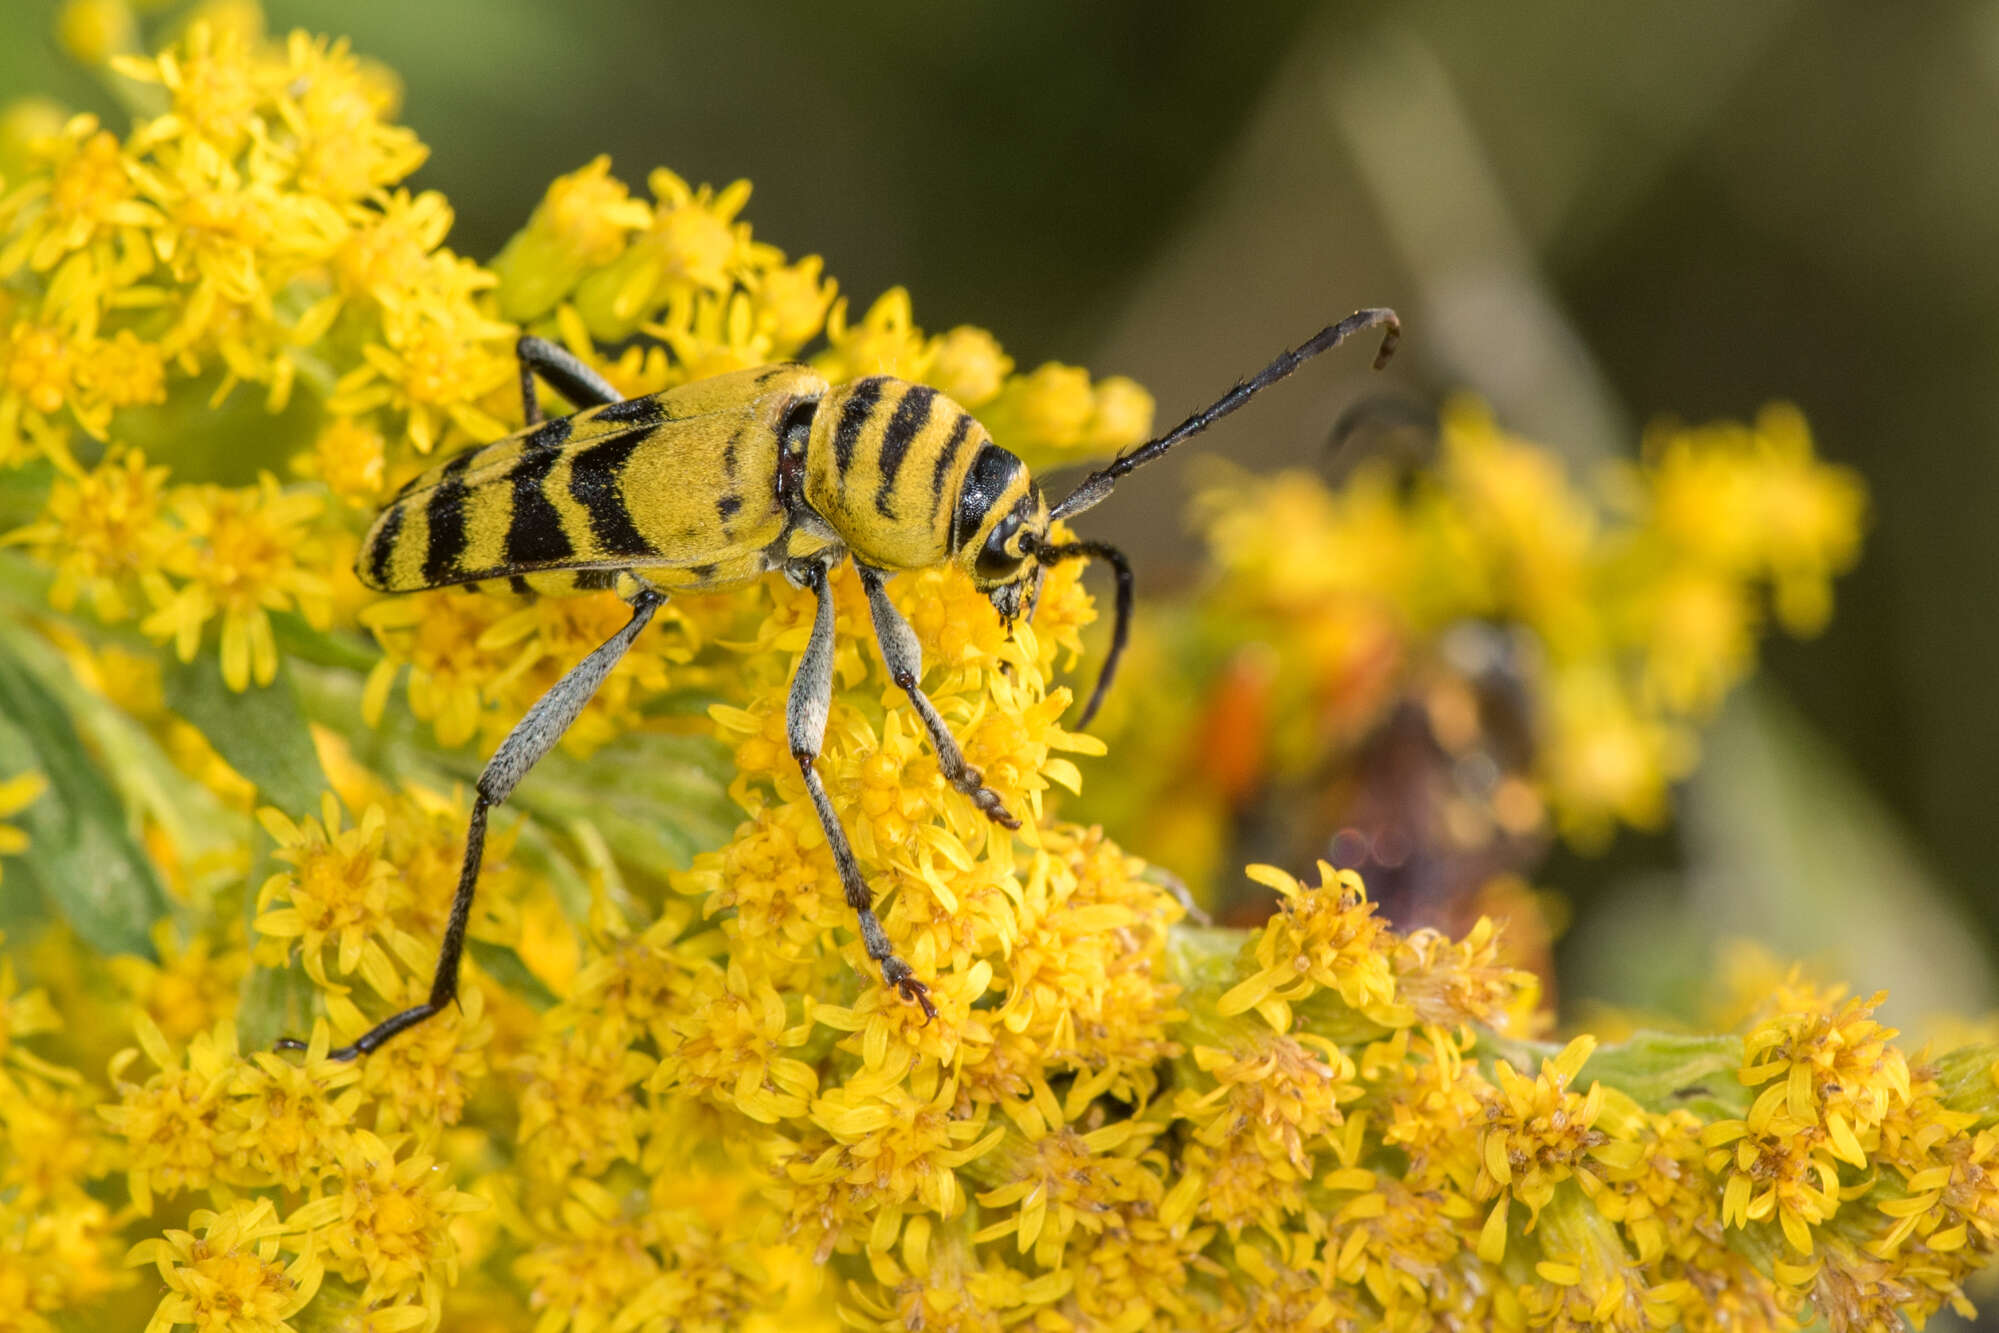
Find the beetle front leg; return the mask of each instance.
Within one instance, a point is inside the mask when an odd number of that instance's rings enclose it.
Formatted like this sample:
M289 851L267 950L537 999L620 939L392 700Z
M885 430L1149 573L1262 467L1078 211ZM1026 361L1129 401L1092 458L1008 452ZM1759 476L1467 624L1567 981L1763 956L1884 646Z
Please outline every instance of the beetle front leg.
M966 795L993 821L1009 829L1018 829L1021 821L1008 812L998 794L984 785L981 772L967 762L951 731L920 687L922 668L921 648L914 632L886 594L884 574L856 562L869 602L878 644L893 681L905 691L929 733L943 775L958 790Z
M860 934L869 957L878 963L885 983L924 1010L926 1023L937 1015L927 989L906 962L896 956L873 906L873 893L862 876L846 836L814 765L823 744L831 704L834 648L834 607L825 566L815 564L802 576L817 596L817 609L811 636L794 678L787 709L787 739L827 839L847 902L857 915Z

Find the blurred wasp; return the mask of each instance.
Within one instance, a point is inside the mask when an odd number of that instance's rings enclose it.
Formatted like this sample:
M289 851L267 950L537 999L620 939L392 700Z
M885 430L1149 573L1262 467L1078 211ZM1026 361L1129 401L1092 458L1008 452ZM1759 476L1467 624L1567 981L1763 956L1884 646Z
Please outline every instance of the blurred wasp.
M961 406L928 386L878 375L834 387L802 364L747 369L630 400L565 348L529 335L518 342L525 429L498 442L464 451L409 482L379 515L362 544L356 572L368 588L391 593L482 583L545 594L614 589L632 606L631 620L560 679L506 736L478 778L461 872L428 999L382 1021L331 1057L352 1060L453 1004L489 812L555 744L673 590L710 590L743 584L774 570L817 596L816 618L788 698L787 733L866 948L886 983L934 1018L926 986L894 952L816 767L833 691L834 617L828 573L849 557L857 564L884 662L926 727L945 778L999 825L1020 826L971 765L922 689L919 641L884 591L891 573L957 563L1007 623L1030 611L1046 566L1089 557L1109 562L1116 575L1116 620L1107 660L1079 726L1096 713L1126 642L1132 603L1132 572L1123 554L1103 542L1051 540L1049 525L1100 504L1120 478L1213 424L1314 356L1371 327L1385 330L1375 366L1386 364L1400 333L1391 310L1365 309L1326 329L1175 428L1095 472L1052 508L1023 465ZM537 397L537 375L583 411L545 420Z

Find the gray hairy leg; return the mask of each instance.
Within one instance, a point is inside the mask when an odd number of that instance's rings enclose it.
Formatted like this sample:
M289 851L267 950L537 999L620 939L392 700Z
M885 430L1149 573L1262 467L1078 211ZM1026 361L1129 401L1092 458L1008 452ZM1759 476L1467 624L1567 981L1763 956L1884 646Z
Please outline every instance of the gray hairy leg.
M814 626L791 687L787 715L788 741L825 834L848 904L858 916L859 932L869 957L879 964L884 982L923 1009L927 1021L937 1013L924 984L916 979L908 964L896 956L872 905L873 896L856 863L851 847L814 765L823 744L831 704L834 646L834 608L825 566L816 565L801 573L802 581L814 591L817 601Z
M928 731L943 776L958 790L966 795L993 821L1009 829L1018 829L1021 822L1007 811L999 795L984 785L981 772L967 762L951 731L920 687L922 668L921 647L914 632L887 595L883 573L857 565L869 602L878 645L894 683L904 690Z
M505 801L528 770L554 747L665 600L664 595L646 587L632 598L633 615L626 625L572 668L530 708L499 746L477 780L461 874L440 951L428 1000L382 1020L350 1045L329 1051L329 1058L347 1060L371 1052L404 1031L434 1016L456 1000L461 958L483 850L489 809ZM305 1050L306 1043L288 1037L277 1042L279 1049Z

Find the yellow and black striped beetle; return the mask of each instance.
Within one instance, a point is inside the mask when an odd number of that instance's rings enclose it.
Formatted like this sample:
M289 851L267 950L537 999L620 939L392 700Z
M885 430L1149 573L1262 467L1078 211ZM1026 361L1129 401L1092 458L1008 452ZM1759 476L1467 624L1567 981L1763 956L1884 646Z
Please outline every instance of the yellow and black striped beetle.
M788 698L787 733L868 954L890 987L934 1017L926 987L894 952L814 764L825 734L832 690L834 613L827 576L842 559L857 563L884 662L925 725L945 777L993 820L1010 829L1019 824L971 765L922 689L920 645L883 588L893 572L958 563L1008 623L1031 609L1044 567L1080 557L1106 560L1117 575L1116 618L1107 660L1079 725L1088 724L1110 683L1128 634L1133 580L1126 558L1107 543L1050 541L1049 525L1101 503L1121 477L1219 420L1310 358L1373 326L1385 330L1374 366L1385 365L1400 334L1394 312L1365 308L1322 331L1169 432L1102 467L1051 508L1019 458L997 445L969 412L929 386L877 375L834 387L803 364L748 369L629 400L567 349L529 335L517 344L526 428L498 442L465 450L409 482L380 513L362 545L356 573L369 588L394 593L489 581L540 594L615 588L633 607L630 621L561 678L505 737L477 780L461 872L428 999L382 1021L331 1057L352 1060L453 1003L489 813L559 740L671 591L723 589L775 571L817 594L816 618ZM538 404L537 375L584 410L546 421Z

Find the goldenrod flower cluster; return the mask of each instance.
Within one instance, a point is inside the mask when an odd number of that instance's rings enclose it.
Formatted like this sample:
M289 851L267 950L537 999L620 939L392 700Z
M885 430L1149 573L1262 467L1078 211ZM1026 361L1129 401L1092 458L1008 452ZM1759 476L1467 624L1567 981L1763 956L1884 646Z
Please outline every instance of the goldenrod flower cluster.
M1006 629L955 571L905 575L890 586L923 646L930 697L1023 828L1005 833L949 785L871 646L866 601L850 573L837 576L837 688L820 769L898 949L931 988L930 1022L870 972L783 730L788 675L810 632L811 596L781 583L676 601L579 722L573 749L537 768L489 843L460 1005L356 1063L326 1053L424 992L456 873L479 749L623 616L614 598L527 601L458 591L371 602L346 570L371 506L439 450L501 435L516 418L508 343L524 327L561 338L631 393L805 352L833 379L887 368L946 388L1032 458L1084 457L1141 439L1152 405L1136 385L1054 365L1020 375L987 332L921 333L899 291L853 316L816 259L788 261L740 220L749 187L697 188L662 170L639 199L600 160L555 183L490 268L450 253L446 201L399 188L424 151L392 118L394 81L334 41L266 40L243 5L223 6L150 58L111 62L146 109L127 133L72 119L35 144L0 206L0 405L13 536L0 561L0 809L7 892L39 893L44 919L0 960L0 1328L477 1330L1469 1327L1883 1327L1949 1303L1995 1247L1996 1052L1905 1055L1867 1004L1794 984L1731 1036L1535 1045L1535 983L1503 962L1490 921L1461 937L1389 929L1352 872L1253 870L1280 910L1249 931L1195 926L1163 876L1059 808L1101 743L1062 726L1094 604L1068 565L1051 573L1034 620ZM1779 611L1809 617L1826 567L1788 552ZM129 13L69 12L93 50ZM256 450L215 443L246 417Z
M1605 466L1585 485L1547 450L1502 430L1478 402L1457 400L1441 416L1432 463L1411 474L1385 458L1364 459L1337 489L1305 470L1261 478L1228 473L1200 496L1196 514L1208 537L1212 574L1173 637L1153 640L1134 678L1159 682L1153 696L1132 695L1107 721L1132 718L1130 743L1146 750L1155 784L1122 786L1098 809L1158 835L1160 850L1198 884L1227 873L1219 826L1248 793L1277 784L1335 791L1368 761L1363 751L1401 707L1420 709L1433 743L1478 780L1449 791L1434 839L1459 852L1499 839L1534 840L1551 827L1582 850L1599 850L1619 825L1655 830L1669 818L1669 789L1698 763L1698 730L1756 665L1756 641L1770 619L1794 635L1816 634L1830 617L1832 580L1857 558L1866 494L1851 470L1817 460L1803 415L1789 405L1770 406L1751 425L1661 426L1647 436L1638 462ZM1189 694L1208 702L1177 728L1154 721Z

